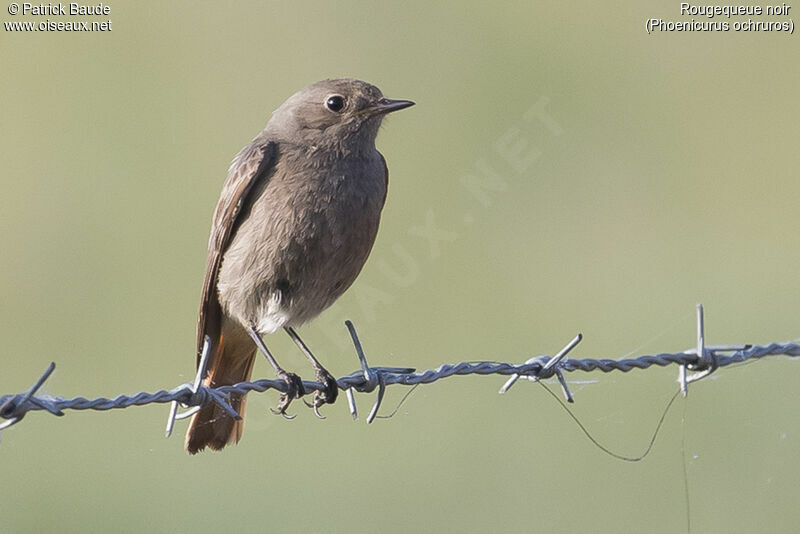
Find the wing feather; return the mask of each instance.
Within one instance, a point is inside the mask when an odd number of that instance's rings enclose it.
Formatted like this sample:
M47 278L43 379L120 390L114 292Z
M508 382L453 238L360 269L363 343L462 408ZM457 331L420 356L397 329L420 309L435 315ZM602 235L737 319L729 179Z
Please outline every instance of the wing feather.
M221 326L221 311L217 293L217 277L224 253L232 238L242 206L246 203L254 184L260 180L268 180L274 167L277 151L276 143L258 138L239 152L232 162L214 214L208 248L207 262L197 325L197 344L198 364L206 334L214 341L218 338Z

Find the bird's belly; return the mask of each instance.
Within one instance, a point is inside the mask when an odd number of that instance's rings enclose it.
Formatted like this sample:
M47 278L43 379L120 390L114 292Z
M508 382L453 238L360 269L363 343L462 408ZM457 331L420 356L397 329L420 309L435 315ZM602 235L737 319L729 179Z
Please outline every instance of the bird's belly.
M329 195L304 196L302 190L293 194L262 195L253 205L251 216L246 218L239 228L224 256L218 279L219 301L227 313L246 326L255 326L260 333L271 333L285 326L297 326L313 318L333 303L355 280L366 260L376 236L384 191L366 191L362 189L345 194ZM275 199L282 199L289 202L277 205Z

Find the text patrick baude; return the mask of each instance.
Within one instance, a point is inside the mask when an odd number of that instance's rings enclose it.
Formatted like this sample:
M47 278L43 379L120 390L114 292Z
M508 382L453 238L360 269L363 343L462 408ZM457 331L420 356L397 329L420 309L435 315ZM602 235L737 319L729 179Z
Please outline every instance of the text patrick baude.
M111 11L111 6L101 3L88 5L75 2L66 4L60 2L56 3L49 3L35 4L26 2L22 4L22 15L29 15L68 16L90 16L109 15Z

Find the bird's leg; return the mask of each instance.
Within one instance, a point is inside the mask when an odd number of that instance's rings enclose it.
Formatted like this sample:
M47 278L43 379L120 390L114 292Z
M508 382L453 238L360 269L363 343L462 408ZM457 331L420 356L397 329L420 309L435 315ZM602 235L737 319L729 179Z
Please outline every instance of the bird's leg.
M285 382L287 388L286 392L281 394L278 406L272 412L290 419L294 417L286 414L286 410L293 400L300 397L305 394L301 378L298 375L284 371L277 362L254 327L247 327L248 333L266 358L275 371L279 379Z
M338 395L338 385L335 379L319 362L292 327L284 327L284 329L290 337L297 345L310 361L315 370L317 381L324 385L324 389L315 391L313 405L314 410L318 417L321 417L318 410L319 406L328 403L334 403Z

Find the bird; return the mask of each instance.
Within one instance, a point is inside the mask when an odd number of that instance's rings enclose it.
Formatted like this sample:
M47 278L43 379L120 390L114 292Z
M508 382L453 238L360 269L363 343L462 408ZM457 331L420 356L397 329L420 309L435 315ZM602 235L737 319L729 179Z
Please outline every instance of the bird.
M291 400L305 394L300 377L281 368L261 337L283 329L308 358L323 389L314 393L313 409L336 400L339 387L330 373L322 366L296 332L296 328L320 314L348 289L361 271L375 240L388 188L388 166L374 144L385 115L412 106L415 102L386 98L376 86L352 77L322 80L297 91L275 110L262 131L233 158L213 216L197 326L197 366L204 352L208 354L208 370L203 382L207 388L234 384L250 379L257 351L262 352L286 387L274 412L285 416ZM191 455L204 449L217 450L238 442L242 437L245 395L231 392L229 404L240 416L236 418L214 402L205 404L192 416L184 445Z

